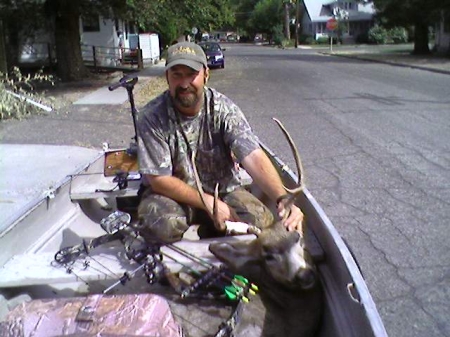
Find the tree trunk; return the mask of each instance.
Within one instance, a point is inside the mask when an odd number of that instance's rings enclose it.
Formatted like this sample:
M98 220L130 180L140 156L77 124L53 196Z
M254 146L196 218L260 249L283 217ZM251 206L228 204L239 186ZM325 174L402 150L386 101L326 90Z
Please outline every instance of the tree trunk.
M52 3L55 13L55 36L57 67L57 73L61 80L65 82L81 80L90 74L84 64L81 53L79 19L79 6L78 1L68 0L57 0Z
M414 49L413 53L419 55L425 55L430 53L428 33L429 33L428 28L429 28L427 23L422 21L423 20L416 20L415 26L414 37Z
M4 33L3 22L0 18L0 73L7 73L7 62L6 49L4 39L5 34Z
M289 2L285 2L284 4L285 18L285 38L288 40L290 40L290 26L289 9Z
M13 67L18 66L19 64L19 43L20 39L19 36L20 26L20 22L11 18L4 21L4 25L3 28L5 32L5 45L6 51L5 49L7 71L11 71Z

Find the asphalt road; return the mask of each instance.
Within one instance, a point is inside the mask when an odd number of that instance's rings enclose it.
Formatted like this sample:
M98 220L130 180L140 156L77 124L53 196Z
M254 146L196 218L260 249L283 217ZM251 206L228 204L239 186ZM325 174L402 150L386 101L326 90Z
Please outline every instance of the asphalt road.
M209 83L233 99L242 109L262 141L293 168L294 164L285 140L271 118L278 117L291 132L302 156L307 186L341 234L350 245L360 265L389 335L397 337L450 336L450 231L448 223L450 219L450 75L318 54L313 50L290 49L286 50L260 46L227 44L225 69L213 70ZM134 133L131 118L127 110L111 105L74 105L69 111L28 118L22 121L7 121L0 123L0 142L5 143L62 144L101 148L102 142L108 142L113 146L127 146Z
M450 76L425 71L317 54L312 51L291 49L286 50L257 46L227 45L225 70L213 70L210 84L232 98L242 109L262 141L294 168L292 157L285 140L271 118L278 117L291 132L302 156L306 177L306 184L339 231L353 249L389 335L399 337L450 336L450 228L448 223L450 219Z

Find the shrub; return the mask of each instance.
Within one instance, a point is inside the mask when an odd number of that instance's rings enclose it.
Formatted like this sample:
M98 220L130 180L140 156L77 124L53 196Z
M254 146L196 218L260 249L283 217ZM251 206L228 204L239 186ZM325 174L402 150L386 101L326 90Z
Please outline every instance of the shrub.
M272 39L273 41L277 46L284 47L283 45L283 41L285 40L283 32L283 26L281 25L277 25L272 28Z
M320 37L316 40L317 44L328 44L330 43L329 39L330 41L329 37L323 36L324 37Z
M312 44L316 41L314 41L314 37L310 35L302 34L299 37L299 43L302 44Z
M402 27L396 27L394 28L393 28L388 31L388 35L392 42L396 44L404 43L408 42L408 35L406 29Z
M386 29L380 26L376 25L369 30L368 35L368 39L370 43L380 44L384 44L387 42L388 38L388 33Z
M19 69L20 68L14 68L10 75L6 74L0 73L0 120L15 118L20 119L28 115L37 114L42 113L42 109L35 105L31 104L29 100L39 103L45 102L43 94L36 91L36 85L40 83L49 83L54 86L53 77L50 75L44 75L42 69L33 75L23 75Z

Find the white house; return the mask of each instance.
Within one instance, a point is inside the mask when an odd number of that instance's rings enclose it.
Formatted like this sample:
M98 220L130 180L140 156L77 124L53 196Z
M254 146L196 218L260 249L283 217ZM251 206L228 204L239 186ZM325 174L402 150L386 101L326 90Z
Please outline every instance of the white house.
M82 48L83 59L88 60L93 60L94 46L95 48L95 57L98 65L107 66L113 66L119 64L127 55L134 54L137 48L141 48L143 61L154 63L158 61L160 56L159 36L154 33L138 33L137 28L133 25L127 22L116 19L105 19L97 15L87 18L80 18L80 33ZM122 45L119 44L119 35L122 34Z
M116 19L106 19L96 15L91 15L93 16L80 18L79 22L81 49L84 61L93 61L95 56L96 64L100 66L113 66L118 65L123 57L122 53L129 53L138 47L142 49L142 54L144 61L154 63L160 59L160 53L159 38L157 34L150 33L138 34L136 27L124 21ZM19 58L19 62L23 64L29 63L46 62L50 54L53 59L55 56L52 47L54 43L53 35L48 32L40 32L33 37L25 37L20 42L21 48ZM123 46L119 47L119 32L123 34Z
M334 18L341 20L346 23L343 33L343 39L353 42L359 35L365 33L373 26L375 10L373 3L369 1L365 3L360 3L354 0L303 0L304 8L304 13L301 25L302 34L313 36L316 39L322 36L328 36L331 32L326 28L326 24L329 19Z

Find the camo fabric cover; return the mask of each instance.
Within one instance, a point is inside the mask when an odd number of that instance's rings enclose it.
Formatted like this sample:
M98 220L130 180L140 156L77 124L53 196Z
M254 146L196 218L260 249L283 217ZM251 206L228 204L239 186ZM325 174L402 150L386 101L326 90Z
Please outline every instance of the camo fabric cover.
M205 98L203 108L197 116L187 117L176 112L168 90L149 103L142 109L137 122L138 134L138 152L140 172L144 174L157 175L173 175L192 186L196 186L190 162L191 158L190 151L196 151L196 164L203 187L206 193L213 193L215 184L219 183L221 194L231 192L241 185L232 155L233 154L239 162L254 150L260 147L258 139L252 131L250 126L240 108L227 97L213 89L205 87L204 92Z
M111 296L94 294L86 297L81 297L46 299L39 299L23 303L8 313L5 321L0 323L0 336L5 337L31 336L36 337L47 337L76 336L80 337L109 336L151 336L180 337L184 336L181 326L176 321L167 300L161 296L152 294L109 295Z

